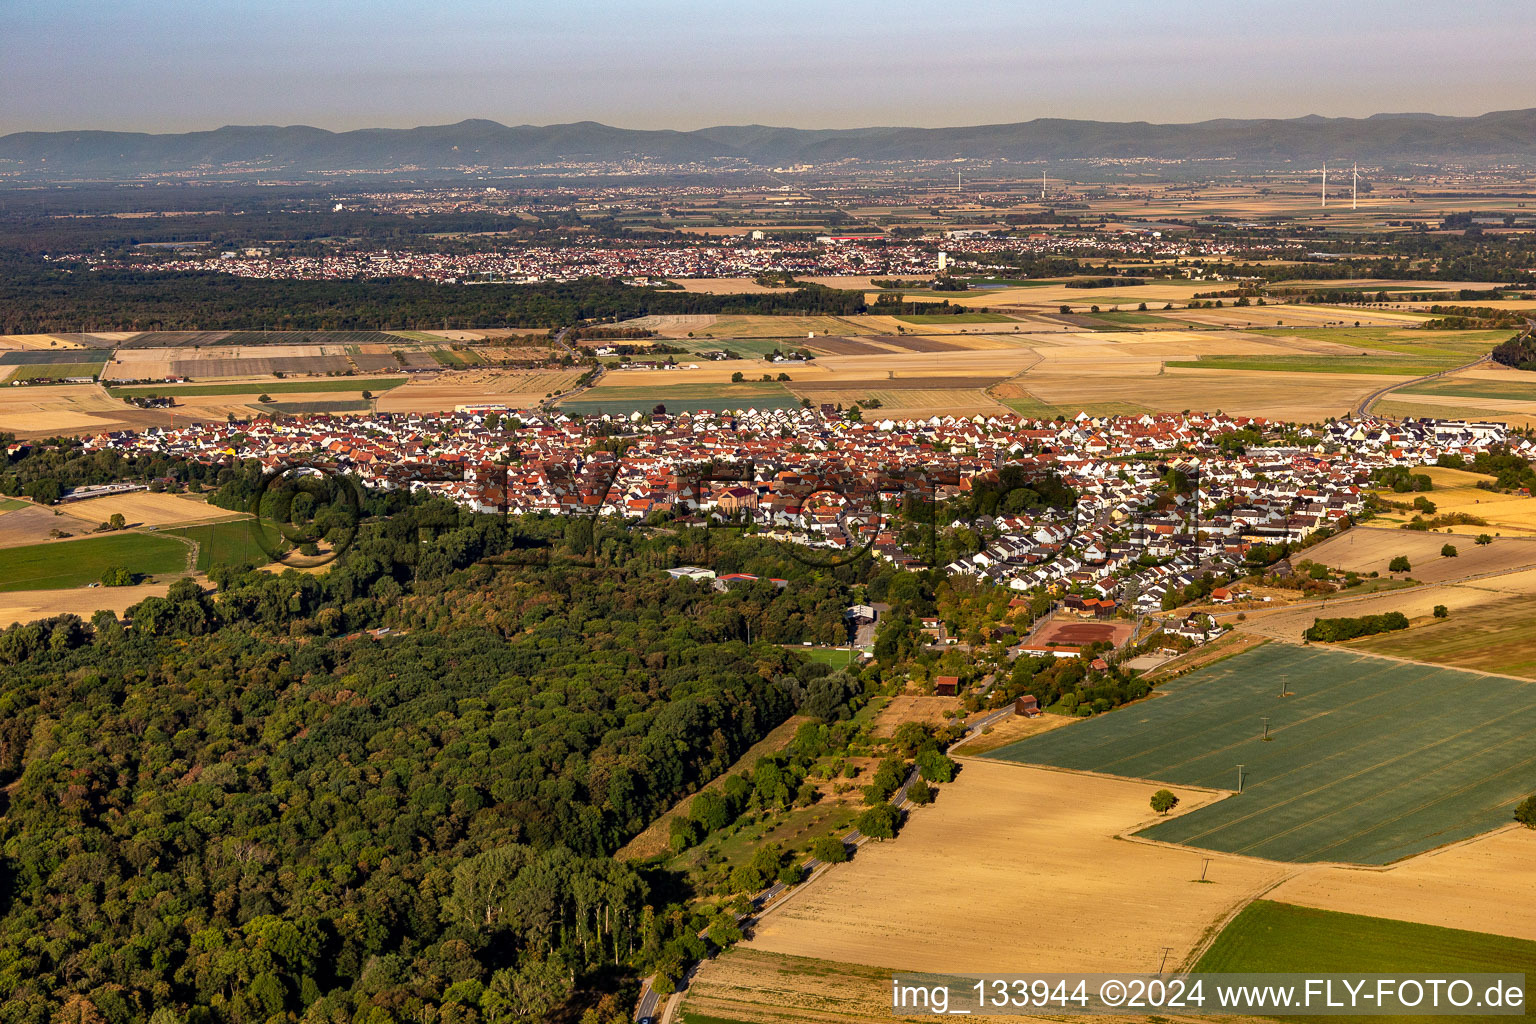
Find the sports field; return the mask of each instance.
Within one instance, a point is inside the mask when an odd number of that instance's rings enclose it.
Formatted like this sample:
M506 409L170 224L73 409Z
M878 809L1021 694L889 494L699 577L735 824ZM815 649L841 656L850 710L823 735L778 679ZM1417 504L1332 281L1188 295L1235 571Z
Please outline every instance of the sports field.
M1196 786L1236 790L1239 764L1244 766L1242 792L1141 831L1147 838L1284 861L1328 861L1383 864L1507 824L1515 804L1536 790L1536 749L1529 740L1536 725L1536 686L1515 680L1320 649L1270 643L1160 687L1161 695L1083 723L993 751L988 757ZM1261 739L1267 715L1270 741Z
M1295 972L1410 973L1524 973L1527 977L1527 993L1536 974L1536 942L1482 933L1309 908L1263 900L1252 902L1229 923L1193 969L1198 972L1231 973ZM1460 1020L1498 1020L1504 1018L1457 1015ZM1343 1021L1355 1018L1328 1016L1317 1020Z
M78 587L97 581L107 568L124 567L136 573L149 574L179 572L187 567L189 549L187 545L171 538L138 533L118 533L113 535L6 549L4 553L4 573L0 577L0 592Z

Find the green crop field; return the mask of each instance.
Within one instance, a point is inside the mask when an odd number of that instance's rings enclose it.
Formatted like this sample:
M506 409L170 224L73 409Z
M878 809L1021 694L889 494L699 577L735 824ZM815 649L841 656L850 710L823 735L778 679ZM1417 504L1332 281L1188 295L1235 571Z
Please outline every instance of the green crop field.
M658 404L663 404L671 414L684 411L783 408L794 408L800 401L778 382L743 382L732 384L680 384L653 388L601 387L585 392L577 400L559 403L559 408L566 413L598 414L603 413L627 415L634 412L649 413Z
M1243 792L1152 826L1141 833L1151 839L1293 862L1330 861L1383 864L1509 823L1514 805L1536 790L1536 684L1431 666L1414 665L1341 651L1271 644L1227 659L1158 688L1160 695L1079 724L998 749L988 756L1191 786L1236 789L1238 764L1245 765ZM1262 740L1263 715L1268 717L1270 741Z
M0 513L11 511L28 507L30 503L17 499L4 497L0 497Z
M1479 399L1495 399L1536 402L1536 384L1513 381L1503 381L1449 378L1430 381L1404 388L1394 393L1400 395L1429 395Z
M186 538L198 544L196 568L205 572L217 564L234 564L247 563L258 566L269 563L271 558L255 537L255 531L261 528L253 518L204 525L163 530L162 533ZM274 545L279 539L274 529L270 534Z
M105 359L87 362L43 363L16 366L6 379L11 380L30 380L42 378L62 379L72 377L96 377L102 370L105 364Z
M1309 373L1348 373L1421 376L1470 363L1512 335L1507 331L1426 331L1416 328L1268 328L1251 333L1329 342L1356 351L1333 354L1313 353L1282 356L1209 356L1194 360L1170 361L1166 365L1176 367Z
M895 319L912 324L929 324L933 325L952 324L1001 323L1015 323L1014 318L999 314L976 312L953 314L921 314L896 316Z
M1193 968L1197 973L1376 973L1398 975L1414 973L1525 973L1529 997L1536 974L1536 942L1476 932L1308 908L1262 900L1251 903L1229 923ZM1284 1019L1329 1021L1380 1020L1372 1017L1322 1016ZM1507 1018L1457 1015L1457 1019L1494 1021Z
M0 574L0 592L72 588L98 581L106 569L120 566L136 573L151 574L178 572L187 568L188 545L169 537L140 533L117 533L112 535L5 549L3 553L4 572Z
M814 346L814 339L702 339L697 337L686 339L668 339L667 344L686 347L694 354L713 351L728 351L745 357L764 356L776 351L791 351L801 348L808 348Z
M108 388L108 393L113 397L170 396L218 396L227 395L340 392L369 390L375 392L385 391L406 384L405 376L382 378L339 377L322 379L255 381L224 384L205 384L141 386Z

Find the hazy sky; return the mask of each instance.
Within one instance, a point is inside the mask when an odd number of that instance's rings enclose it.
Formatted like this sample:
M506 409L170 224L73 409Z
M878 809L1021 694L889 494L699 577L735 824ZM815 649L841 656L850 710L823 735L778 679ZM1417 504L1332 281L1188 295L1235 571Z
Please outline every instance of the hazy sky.
M1225 116L1364 115L1385 110L1465 114L1536 105L1536 24L1526 0L1459 0L1455 3L1209 0L1064 0L1007 3L838 0L371 0L0 0L0 132L78 128L177 131L231 124L311 124L326 128L401 127L482 117L510 124L596 120L629 128L684 128L751 122L805 127L976 124L1054 117L1183 122Z

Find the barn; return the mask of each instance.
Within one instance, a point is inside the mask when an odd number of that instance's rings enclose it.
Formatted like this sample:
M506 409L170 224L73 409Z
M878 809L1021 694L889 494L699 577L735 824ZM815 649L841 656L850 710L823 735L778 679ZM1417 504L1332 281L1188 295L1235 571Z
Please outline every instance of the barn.
M1040 713L1038 699L1033 695L1026 694L1018 698L1015 703L1015 713L1029 717L1037 717Z
M954 696L958 695L959 680L958 676L949 675L936 676L934 680L935 694L941 696Z

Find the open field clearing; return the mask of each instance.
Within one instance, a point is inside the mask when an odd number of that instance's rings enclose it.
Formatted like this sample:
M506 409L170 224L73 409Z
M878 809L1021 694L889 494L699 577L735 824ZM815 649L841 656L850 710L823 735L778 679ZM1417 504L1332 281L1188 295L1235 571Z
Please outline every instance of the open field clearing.
M1398 976L1414 973L1518 973L1527 975L1527 992L1536 991L1536 942L1473 931L1458 930L1378 917L1339 913L1261 899L1249 905L1223 931L1194 968L1199 972L1228 973L1267 972L1338 972L1381 973ZM1383 1018L1366 1016L1314 1016L1295 1019L1322 1021L1369 1021ZM1455 1019L1497 1021L1503 1017L1457 1014Z
M124 587L79 588L62 590L0 591L0 630L11 625L66 614L75 614L88 621L96 610L107 609L121 617L127 609L149 597L164 597L169 589L169 581Z
M959 697L899 694L892 697L876 716L872 731L875 736L887 738L892 737L899 726L907 722L916 722L937 727L949 724L949 712L962 709Z
M1416 661L1536 679L1536 595L1509 596L1486 594L1487 602L1459 609L1450 617L1414 623L1409 630L1375 635L1347 643L1349 648Z
M1286 867L1215 854L1204 885L1198 883L1207 853L1119 840L1116 836L1155 817L1147 805L1155 785L967 759L956 781L940 788L934 805L913 812L896 841L865 844L848 866L839 866L763 920L745 949L917 971L987 972L1016 970L1077 971L1157 970L1165 946L1173 947L1170 963L1186 957L1209 927L1285 875ZM1217 798L1209 792L1181 790L1181 808L1198 807Z
M1470 538L1429 532L1372 527L1355 527L1307 549L1305 557L1332 568L1366 574L1377 572L1385 578L1391 560L1399 555L1409 557L1411 570L1403 575L1428 583L1451 581L1479 574L1505 572L1536 566L1536 540L1497 536L1490 545L1478 546ZM1447 542L1453 543L1459 553L1453 558L1442 557L1440 551ZM1426 492L1435 501L1439 491ZM1484 528L1462 527L1476 532L1483 532Z
M107 392L113 397L154 396L170 396L194 398L200 396L218 396L303 393L357 393L363 390L382 392L408 383L408 378L397 375L380 378L329 377L315 380L272 379L218 384L173 384L124 387L108 387Z
M581 374L577 371L532 371L480 369L447 374L431 381L412 381L409 386L389 391L377 399L376 406L380 412L418 412L453 411L456 405L501 404L516 408L531 408L547 396L572 388Z
M123 567L140 574L182 573L187 567L189 546L171 538L141 533L116 533L110 535L6 549L4 556L5 574L0 580L0 591L48 590L83 586L97 581L107 568Z
M186 525L242 518L243 514L210 505L198 497L146 491L136 491L57 505L57 510L89 527L108 520L113 513L123 514L128 527Z
M1532 877L1536 860L1536 832L1512 824L1496 832L1411 858L1380 871L1327 866L1296 875L1265 896L1278 902L1355 914L1371 914L1424 924L1483 932L1536 941L1536 887Z
M600 386L584 392L576 400L559 403L559 409L569 413L596 414L604 413L628 415L635 412L650 413L657 404L665 405L667 411L674 413L686 411L785 408L797 407L800 401L783 384L771 382L705 383L677 382L646 387L624 386Z
M992 757L1192 786L1237 788L1237 765L1245 765L1242 792L1142 831L1147 838L1281 861L1383 864L1507 824L1515 804L1536 789L1536 751L1528 741L1536 722L1536 686L1515 680L1367 657L1335 650L1268 644L1163 685L1159 697L993 752ZM1266 743L1261 716L1269 717Z

